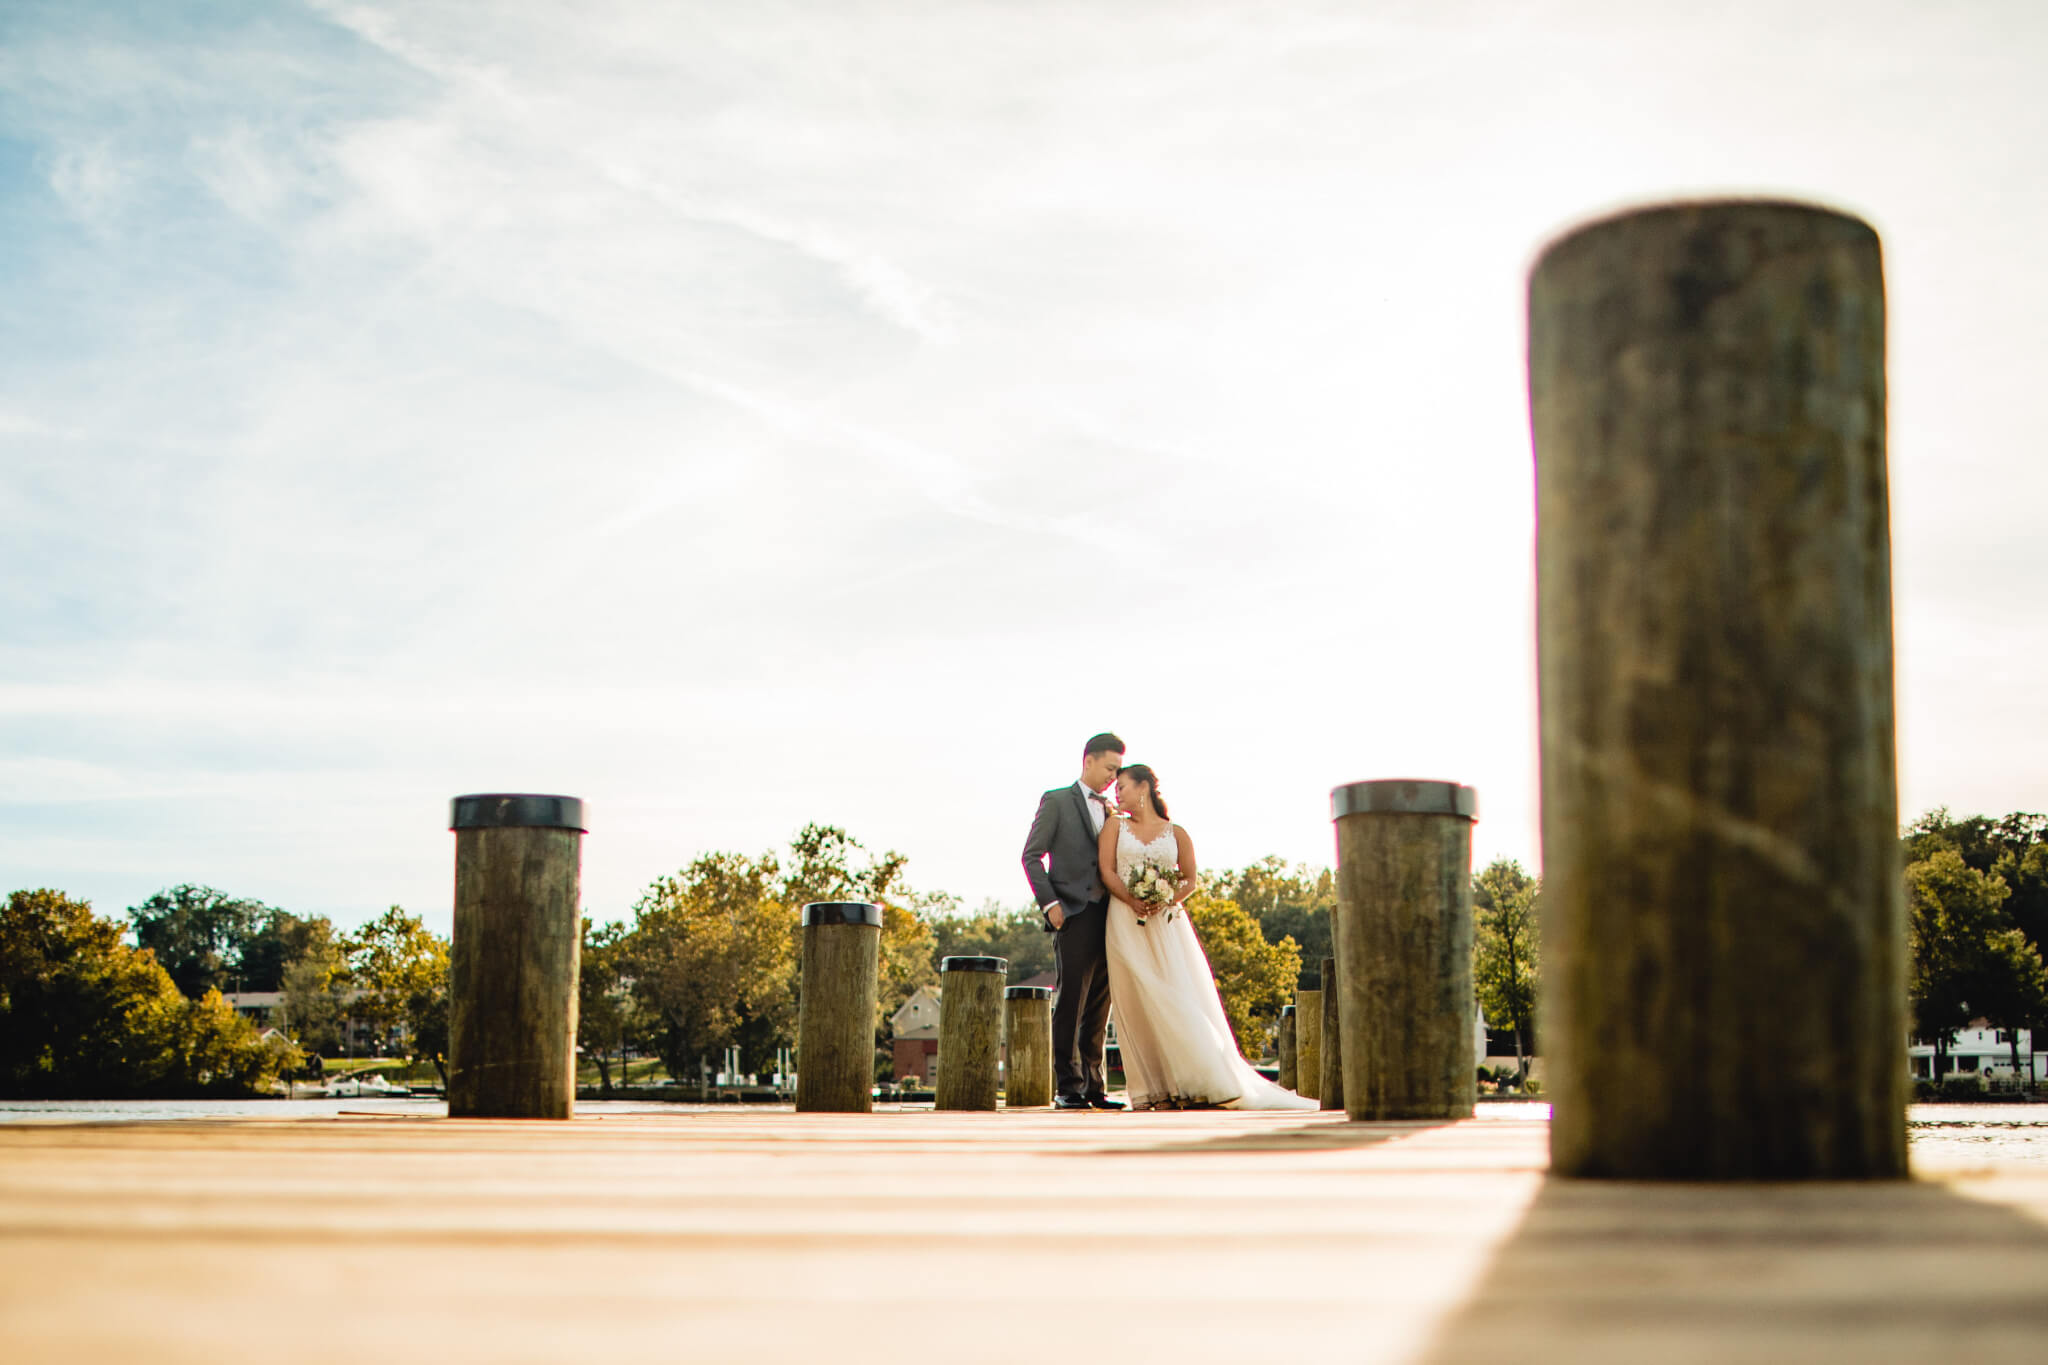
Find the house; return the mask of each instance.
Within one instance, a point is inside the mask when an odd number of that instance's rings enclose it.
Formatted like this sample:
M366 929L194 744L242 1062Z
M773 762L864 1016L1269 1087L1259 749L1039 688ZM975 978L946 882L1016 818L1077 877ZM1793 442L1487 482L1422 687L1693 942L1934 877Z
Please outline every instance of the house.
M2048 1078L2048 1052L2036 1052L2031 1032L2025 1028L2017 1031L1994 1029L1982 1018L1973 1020L1969 1027L1951 1033L1944 1076L2029 1082ZM1934 1046L1930 1043L1912 1040L1907 1050L1910 1075L1917 1080L1934 1080ZM2015 1053L2018 1066L2017 1076L2013 1072Z
M223 998L228 1005L260 1028L269 1025L281 1016L284 994L280 991L249 991L245 992L223 992Z
M891 1017L892 1052L893 1056L892 1074L896 1081L912 1080L928 1084L933 1078L933 1064L938 1048L941 989L933 986L923 986L913 993Z

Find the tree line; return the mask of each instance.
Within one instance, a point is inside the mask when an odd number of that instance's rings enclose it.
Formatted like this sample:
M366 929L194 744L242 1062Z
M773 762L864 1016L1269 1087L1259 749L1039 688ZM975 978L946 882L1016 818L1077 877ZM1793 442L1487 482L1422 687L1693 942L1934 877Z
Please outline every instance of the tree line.
M338 1055L348 1019L446 1073L448 942L397 905L355 932L211 888L181 884L128 909L125 926L54 890L14 892L0 918L0 1096L51 1097L261 1093L309 1056ZM1007 957L1013 983L1053 970L1052 942L1035 907L987 903L970 914L950 894L913 889L902 853L873 853L841 827L809 824L782 851L709 853L649 885L623 920L583 924L579 1048L611 1088L613 1060L625 1050L655 1054L679 1080L733 1047L751 1071L794 1043L800 985L798 907L811 901L866 900L882 906L881 983L875 1026L878 1071L887 1065L888 1019L920 987L935 985L945 955ZM2048 1025L2048 818L2026 814L1958 819L1938 809L1903 831L1912 1029L1945 1059L1949 1034L1980 1017L2005 1030ZM1333 871L1268 857L1242 868L1210 871L1188 906L1239 1045L1253 1059L1265 1052L1295 988L1313 988L1331 945L1336 889ZM1523 1074L1536 1048L1541 883L1509 859L1474 874L1474 983L1488 1023L1512 1034ZM278 1036L267 1040L221 998L232 991L279 991Z

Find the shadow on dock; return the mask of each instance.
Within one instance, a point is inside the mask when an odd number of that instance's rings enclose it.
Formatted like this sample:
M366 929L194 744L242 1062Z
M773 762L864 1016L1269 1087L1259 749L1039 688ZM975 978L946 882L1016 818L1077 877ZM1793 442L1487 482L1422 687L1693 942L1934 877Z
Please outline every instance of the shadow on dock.
M1271 1129L1190 1140L1164 1142L1154 1145L1079 1149L1067 1154L1091 1156L1149 1156L1179 1154L1284 1153L1366 1148L1453 1125L1438 1121L1371 1123L1346 1123L1340 1111L1334 1117L1336 1121L1295 1128Z
M1975 1365L2041 1361L2048 1332L2048 1181L2032 1189L2025 1208L1979 1200L1938 1182L1806 1185L1660 1185L1549 1179L1464 1304L1417 1359L1430 1365L1515 1361L1603 1362L1873 1362L1959 1360Z

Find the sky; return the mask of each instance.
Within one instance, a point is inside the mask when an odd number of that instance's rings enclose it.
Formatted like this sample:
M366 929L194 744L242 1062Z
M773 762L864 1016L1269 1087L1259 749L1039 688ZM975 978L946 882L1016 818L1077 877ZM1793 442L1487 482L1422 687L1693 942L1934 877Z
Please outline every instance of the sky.
M2048 810L2048 597L2047 329L2048 5L1983 3L1012 3L337 0L129 4L10 0L0 7L0 889L57 886L115 915L163 886L198 882L350 926L396 903L448 928L452 795L522 790L584 797L587 913L622 919L647 883L712 850L767 851L813 820L906 854L915 887L1025 904L1019 850L1039 793L1074 777L1085 737L1112 728L1150 765L1206 865L1333 860L1329 789L1368 777L1440 777L1479 789L1474 855L1538 866L1530 450L1524 365L1526 271L1547 240L1615 208L1717 194L1793 196L1861 214L1882 234L1887 271L1901 812Z

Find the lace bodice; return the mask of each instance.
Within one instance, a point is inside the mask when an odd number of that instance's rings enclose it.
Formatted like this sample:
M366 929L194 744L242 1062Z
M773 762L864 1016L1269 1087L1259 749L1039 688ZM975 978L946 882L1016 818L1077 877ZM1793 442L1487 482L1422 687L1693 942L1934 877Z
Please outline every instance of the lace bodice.
M1121 825L1118 836L1115 860L1118 876L1128 884L1132 874L1143 861L1163 868L1178 864L1178 845L1175 836L1176 826L1169 823L1161 833L1148 843L1138 840L1127 821Z

